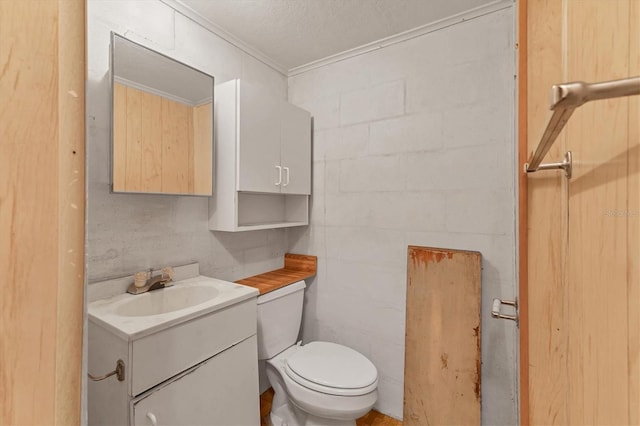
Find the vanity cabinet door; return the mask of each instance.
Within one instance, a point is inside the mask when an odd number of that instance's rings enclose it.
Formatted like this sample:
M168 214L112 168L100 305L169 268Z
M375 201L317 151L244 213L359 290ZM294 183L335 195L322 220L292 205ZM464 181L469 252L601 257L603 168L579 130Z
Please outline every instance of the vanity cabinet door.
M257 357L257 340L255 335L179 375L175 379L152 390L134 403L133 410L133 424L137 426L166 425L234 425L243 426L260 424L259 413L259 399Z
M283 174L282 193L307 195L311 195L311 118L310 113L287 102L282 102L281 107L281 164L283 168Z
M239 102L237 110L238 152L238 191L269 193L280 193L282 177L280 157L280 108L281 100L243 81L236 80L238 89L237 98Z

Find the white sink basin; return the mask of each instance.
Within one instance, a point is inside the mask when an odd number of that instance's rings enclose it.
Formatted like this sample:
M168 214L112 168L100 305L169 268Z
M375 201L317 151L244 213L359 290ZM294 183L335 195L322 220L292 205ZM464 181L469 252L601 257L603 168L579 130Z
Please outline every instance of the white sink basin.
M172 326L258 296L258 291L253 288L222 280L201 276L197 276L192 278L176 281L173 286L138 295L134 295L126 293L88 303L89 321L100 324L126 339L133 339L142 337Z
M135 297L118 306L113 312L117 315L131 317L147 316L163 314L188 308L204 303L218 296L220 292L217 288L205 285L194 285L192 286L174 286L163 289L155 290Z

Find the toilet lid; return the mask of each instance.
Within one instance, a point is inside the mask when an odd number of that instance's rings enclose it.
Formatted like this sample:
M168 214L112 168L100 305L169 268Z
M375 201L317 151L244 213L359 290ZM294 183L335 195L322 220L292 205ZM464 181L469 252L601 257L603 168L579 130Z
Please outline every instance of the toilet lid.
M290 377L301 385L326 393L340 395L358 395L367 393L375 389L377 382L377 369L366 357L354 350L338 344L326 342L312 342L303 346L287 359L285 370Z

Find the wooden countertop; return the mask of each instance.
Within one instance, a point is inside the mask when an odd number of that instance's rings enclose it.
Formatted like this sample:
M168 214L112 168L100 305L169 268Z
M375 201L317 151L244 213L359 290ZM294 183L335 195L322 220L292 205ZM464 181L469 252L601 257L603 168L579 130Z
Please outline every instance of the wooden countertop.
M317 256L311 256L287 253L284 258L284 267L276 270L249 277L234 282L251 287L258 289L261 295L299 281L306 279L315 275L317 268Z

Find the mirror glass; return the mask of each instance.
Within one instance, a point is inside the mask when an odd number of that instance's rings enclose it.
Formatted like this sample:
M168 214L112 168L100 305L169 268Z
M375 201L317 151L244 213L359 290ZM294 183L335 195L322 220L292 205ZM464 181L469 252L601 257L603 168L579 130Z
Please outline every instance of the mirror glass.
M112 33L111 44L112 112L111 145L111 188L114 193L145 193L211 196L213 179L213 77L145 47Z

